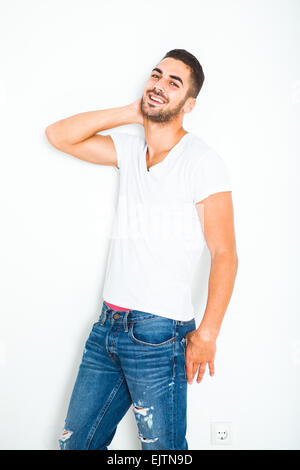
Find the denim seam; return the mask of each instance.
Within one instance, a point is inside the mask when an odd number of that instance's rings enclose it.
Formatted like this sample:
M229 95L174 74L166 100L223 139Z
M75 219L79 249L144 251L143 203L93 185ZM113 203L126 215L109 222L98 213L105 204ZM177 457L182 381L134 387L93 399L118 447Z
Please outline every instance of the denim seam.
M130 325L132 323L147 321L157 318L157 316L152 316L154 317L148 318L137 320L129 320ZM158 317L161 318L166 318L164 317Z
M103 417L110 405L117 392L124 380L124 376L122 375L114 388L110 394L106 402L97 418L95 423L91 429L90 434L89 432L88 438L86 444L86 449L88 450L90 446L91 442L100 423Z
M175 327L175 332L174 330L175 336L174 346L173 357L173 378L177 377L176 376L175 365L176 346L177 332L177 322L174 323Z
M171 449L174 449L174 437L175 427L174 422L175 402L175 394L176 382L173 377L173 381L174 385L171 388L171 399L172 403L171 418L171 436L172 440L171 445ZM173 374L175 370L174 368L175 362L176 343L176 339L174 342L173 368ZM175 338L176 336L176 322L174 323L175 327Z

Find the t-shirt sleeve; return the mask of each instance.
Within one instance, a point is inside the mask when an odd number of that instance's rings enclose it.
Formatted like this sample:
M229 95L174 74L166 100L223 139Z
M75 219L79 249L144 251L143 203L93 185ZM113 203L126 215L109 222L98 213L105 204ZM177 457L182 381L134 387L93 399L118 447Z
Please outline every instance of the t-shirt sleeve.
M107 135L110 135L114 143L117 155L117 167L115 167L118 171L124 169L127 164L133 152L135 143L137 136L133 135L116 131L112 131Z
M192 176L192 183L193 199L194 203L199 202L211 195L215 193L226 191L232 191L232 184L228 166L220 155L213 149L209 149L202 154L197 161Z

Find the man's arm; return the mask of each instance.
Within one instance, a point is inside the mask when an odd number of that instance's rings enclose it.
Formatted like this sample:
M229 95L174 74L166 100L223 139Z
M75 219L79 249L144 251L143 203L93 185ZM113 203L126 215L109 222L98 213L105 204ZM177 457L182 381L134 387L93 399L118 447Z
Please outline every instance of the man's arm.
M186 357L186 373L188 382L192 383L196 372L199 366L197 382L201 381L205 372L206 366L208 363L210 375L214 375L214 360L216 349L216 342L225 313L232 294L238 266L238 258L236 250L236 245L234 227L234 216L231 192L222 192L213 194L202 201L196 204L203 229L204 234L211 257L211 265L207 303L203 318L198 328L186 335L187 340Z
M140 98L134 102L128 105L120 107L81 113L72 116L58 121L48 126L45 131L47 137L50 143L57 149L81 159L92 163L106 165L117 166L117 156L115 147L112 139L109 135L105 136L96 134L99 132L123 125L136 123L143 125L143 117L140 110Z

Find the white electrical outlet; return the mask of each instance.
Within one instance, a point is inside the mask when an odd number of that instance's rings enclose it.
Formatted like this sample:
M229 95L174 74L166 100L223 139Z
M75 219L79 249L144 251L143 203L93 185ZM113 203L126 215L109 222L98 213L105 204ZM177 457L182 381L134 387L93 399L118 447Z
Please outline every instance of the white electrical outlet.
M232 443L232 426L230 422L212 422L211 425L211 444L214 445L231 445Z

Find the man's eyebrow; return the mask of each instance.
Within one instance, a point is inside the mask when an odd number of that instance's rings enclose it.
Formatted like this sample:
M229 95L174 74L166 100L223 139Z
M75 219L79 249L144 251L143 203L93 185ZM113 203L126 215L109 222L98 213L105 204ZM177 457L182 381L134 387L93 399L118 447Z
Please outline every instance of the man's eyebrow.
M174 80L178 80L183 86L183 82L181 78L177 76L173 75L169 75L169 77L173 78ZM155 71L160 72L158 73L162 74L162 72L159 68L155 67L152 71L152 72Z

